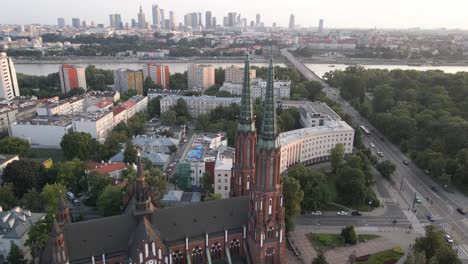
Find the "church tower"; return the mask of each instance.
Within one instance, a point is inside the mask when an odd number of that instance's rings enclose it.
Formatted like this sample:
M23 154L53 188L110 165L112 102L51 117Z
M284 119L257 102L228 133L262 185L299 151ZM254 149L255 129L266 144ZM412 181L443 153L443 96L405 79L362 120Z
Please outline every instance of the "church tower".
M137 160L138 158L137 165L137 178L135 184L135 199L134 216L144 216L151 215L154 211L154 207L151 201L151 198L147 189L145 181L145 177L143 173L143 169L141 161L141 154L138 148Z
M251 94L250 75L250 62L249 55L247 55L244 68L244 77L240 113L238 123L238 128L235 139L235 149L236 149L234 166L232 170L231 185L231 192L230 196L233 197L248 195L249 192L253 187L255 177L255 146L257 139Z
M58 203L58 211L56 219L58 219L58 224L62 227L66 224L70 223L70 216L69 209L65 200L64 195L61 194L63 193L60 193Z
M53 239L52 253L51 260L53 264L64 264L69 263L68 261L68 257L66 248L62 229L59 224L54 217L51 235L51 239Z
M254 189L250 193L248 233L248 243L253 263L260 264L281 264L286 263L285 254L285 225L284 221L285 209L283 205L282 186L280 182L280 148L279 141L277 137L276 110L276 104L274 88L274 72L272 59L270 59L270 63L264 103L264 110L262 123L258 141L256 147L256 168Z

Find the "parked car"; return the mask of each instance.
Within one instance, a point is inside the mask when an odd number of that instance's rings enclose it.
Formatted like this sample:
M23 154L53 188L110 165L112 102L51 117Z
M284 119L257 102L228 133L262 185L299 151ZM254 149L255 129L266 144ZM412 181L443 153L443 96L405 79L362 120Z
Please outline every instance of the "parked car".
M382 151L378 151L377 154L379 157L383 157L384 155Z
M72 201L75 206L79 206L80 204L80 200L78 199L73 199L73 201Z
M339 216L347 216L348 214L348 212L344 211L338 211L337 214Z
M408 166L409 165L409 161L405 160L403 160L403 164L404 164Z
M438 188L434 186L431 186L431 190L435 192L438 192Z
M370 143L370 145L373 149L375 146L375 144L374 143Z
M456 209L460 214L465 215L466 213L466 211L462 208L458 208Z
M320 211L312 211L311 214L314 215L322 215L322 212Z
M444 238L449 244L452 244L454 241L452 237L450 235L446 234L445 233Z
M435 222L436 221L434 217L432 215L428 215L427 218L430 222Z
M351 214L351 215L356 216L360 216L363 214L358 211L353 211Z
M75 197L73 193L69 191L66 193L66 197L71 200L75 199Z

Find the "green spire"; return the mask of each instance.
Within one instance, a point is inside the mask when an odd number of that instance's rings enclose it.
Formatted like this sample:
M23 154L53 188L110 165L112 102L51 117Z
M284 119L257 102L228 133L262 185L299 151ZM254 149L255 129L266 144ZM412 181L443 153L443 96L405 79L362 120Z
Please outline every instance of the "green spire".
M251 132L255 131L255 127L254 123L252 102L250 90L251 90L250 81L250 61L248 53L247 55L244 68L244 77L242 94L241 101L241 106L239 118L239 123L238 130L241 131Z
M279 145L277 138L276 119L276 105L274 85L274 75L273 60L274 59L270 58L270 63L264 102L264 109L262 122L258 145L257 149L277 149Z

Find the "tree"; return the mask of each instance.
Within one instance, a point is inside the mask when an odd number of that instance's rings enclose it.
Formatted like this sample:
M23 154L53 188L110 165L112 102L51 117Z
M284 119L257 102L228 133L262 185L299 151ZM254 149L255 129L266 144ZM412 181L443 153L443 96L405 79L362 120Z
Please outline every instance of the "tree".
M14 154L22 156L24 156L29 149L30 146L28 141L25 140L20 138L11 137L7 137L0 140L0 153L5 154Z
M331 196L326 177L324 174L320 173L311 172L311 173L307 179L307 182L305 186L301 184L303 188L304 194L304 198L301 204L302 209L309 211L314 211L324 207L328 205L331 200Z
M285 212L285 217L286 227L287 231L294 231L294 221L295 217L299 214L301 209L300 205L304 197L304 193L301 189L299 181L289 176L282 177L283 183L283 192Z
M177 115L175 111L173 110L169 110L164 112L161 114L161 121L164 125L168 125L171 126L175 125L175 124L177 120Z
M87 175L85 179L86 187L88 191L89 195L89 200L88 198L87 204L93 205L97 205L96 204L98 198L102 193L105 188L112 183L111 178L108 174L104 174L96 172L92 172Z
M205 198L205 201L218 200L223 198L221 193L211 193L208 195L209 196Z
M161 114L160 109L160 103L161 97L159 96L148 102L147 112L151 118L158 116L158 118Z
M147 94L149 89L153 89L157 88L157 86L151 78L150 76L149 76L145 78L143 85L143 90L144 90L143 92L146 97Z
M342 202L353 205L357 205L362 204L365 200L367 195L367 191L365 183L365 177L362 171L358 169L347 167L343 167L340 171L337 182L337 188L340 194Z
M0 204L3 208L3 210L9 210L16 206L17 204L17 200L14 194L14 187L13 183L7 183L0 187L0 198L1 204Z
M390 108L395 104L393 92L393 88L388 85L382 85L376 88L376 92L374 94L374 98L372 102L373 104L373 108L375 112L384 112L391 109Z
M87 188L82 188L81 182L84 176L85 176L85 172L87 168L86 164L82 161L78 159L73 159L73 160L57 164L55 168L57 175L57 182L71 189L73 192L78 193Z
M330 156L331 164L333 172L337 172L340 166L342 165L344 158L345 149L343 144L342 143L338 143L331 151Z
M58 203L59 199L65 199L66 187L59 183L55 183L53 184L47 184L42 191L41 194L42 201L44 202L44 206L46 210L49 214L54 215L57 213L58 207Z
M386 160L385 161L379 162L376 167L379 172L386 178L389 179L396 169L396 165L391 162L392 161Z
M21 200L22 207L29 210L33 212L39 212L43 211L44 207L44 203L41 196L41 193L37 192L38 191L34 188L33 188L23 195L23 197Z
M116 186L108 185L99 197L97 201L97 206L100 213L104 216L110 216L119 214L121 209L122 197L122 191L120 187Z
M21 159L8 164L3 173L3 178L4 182L9 183L13 183L15 196L20 199L29 189L36 188L41 191L43 186L47 181L47 178L44 172L44 169L40 163L33 161L29 160Z
M126 145L126 147L124 151L124 159L123 161L128 164L136 164L138 152L134 145L132 141L128 141Z
M204 194L207 195L214 192L212 185L210 173L209 172L205 172L202 177L201 180L201 188Z
M11 242L11 244L10 251L6 260L7 260L7 263L12 264L26 264L27 262L21 249L13 242Z
M156 203L159 203L167 192L167 182L166 178L161 171L161 170L155 167L153 167L148 170L144 171L146 183L148 187L148 189L152 196L152 201Z
M353 245L357 243L357 235L355 229L353 225L349 226L348 226L342 229L341 234L345 242L345 243Z
M136 179L136 171L133 166L128 166L127 169L122 172L122 179L126 181L127 183L132 184Z
M323 253L323 251L318 251L318 255L316 256L312 262L312 264L328 264L328 263Z
M417 238L414 247L415 251L419 252L424 253L428 263L434 256L435 258L437 253L442 250L446 247L448 247L442 237L442 232L438 230L434 225L430 225L425 227L426 233L424 237ZM436 262L439 263L457 263L455 262Z
M49 235L52 228L52 217L49 213L45 218L40 220L34 224L31 228L28 233L28 237L24 245L31 249L31 256L37 256L42 253L46 246L50 236Z
M65 157L69 160L76 158L83 160L89 160L95 152L96 148L96 141L92 138L90 134L82 132L71 132L71 133L64 135L61 141L60 145L64 153Z
M175 111L177 117L177 121L176 123L180 125L184 125L189 121L191 120L191 117L189 112L187 103L183 98L179 98L176 103L177 104L170 108Z

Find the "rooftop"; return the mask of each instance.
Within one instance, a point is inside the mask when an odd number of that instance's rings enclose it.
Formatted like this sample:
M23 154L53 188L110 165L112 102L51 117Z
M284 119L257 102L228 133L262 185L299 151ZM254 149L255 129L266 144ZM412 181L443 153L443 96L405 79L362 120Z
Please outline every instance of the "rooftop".
M279 134L279 140L281 145L285 145L297 140L300 139L312 136L315 136L327 133L334 132L350 132L355 130L344 121L335 121L331 122L324 126L319 126L300 129L284 132Z
M0 154L0 165L4 165L2 164L6 163L15 158L19 156L18 155L2 154Z
M113 113L112 111L102 111L104 112L99 112L85 113L85 112L78 114L73 117L73 121L83 121L81 122L88 121L95 122L110 114L114 114Z
M66 127L70 125L71 125L72 121L71 117L65 116L37 116L27 120L21 122L17 122L18 125L41 125L60 126Z
M96 172L106 174L111 173L115 171L119 171L123 170L127 168L127 166L124 162L106 163L91 162L91 163L86 164L89 165L91 167L90 171L92 172Z

